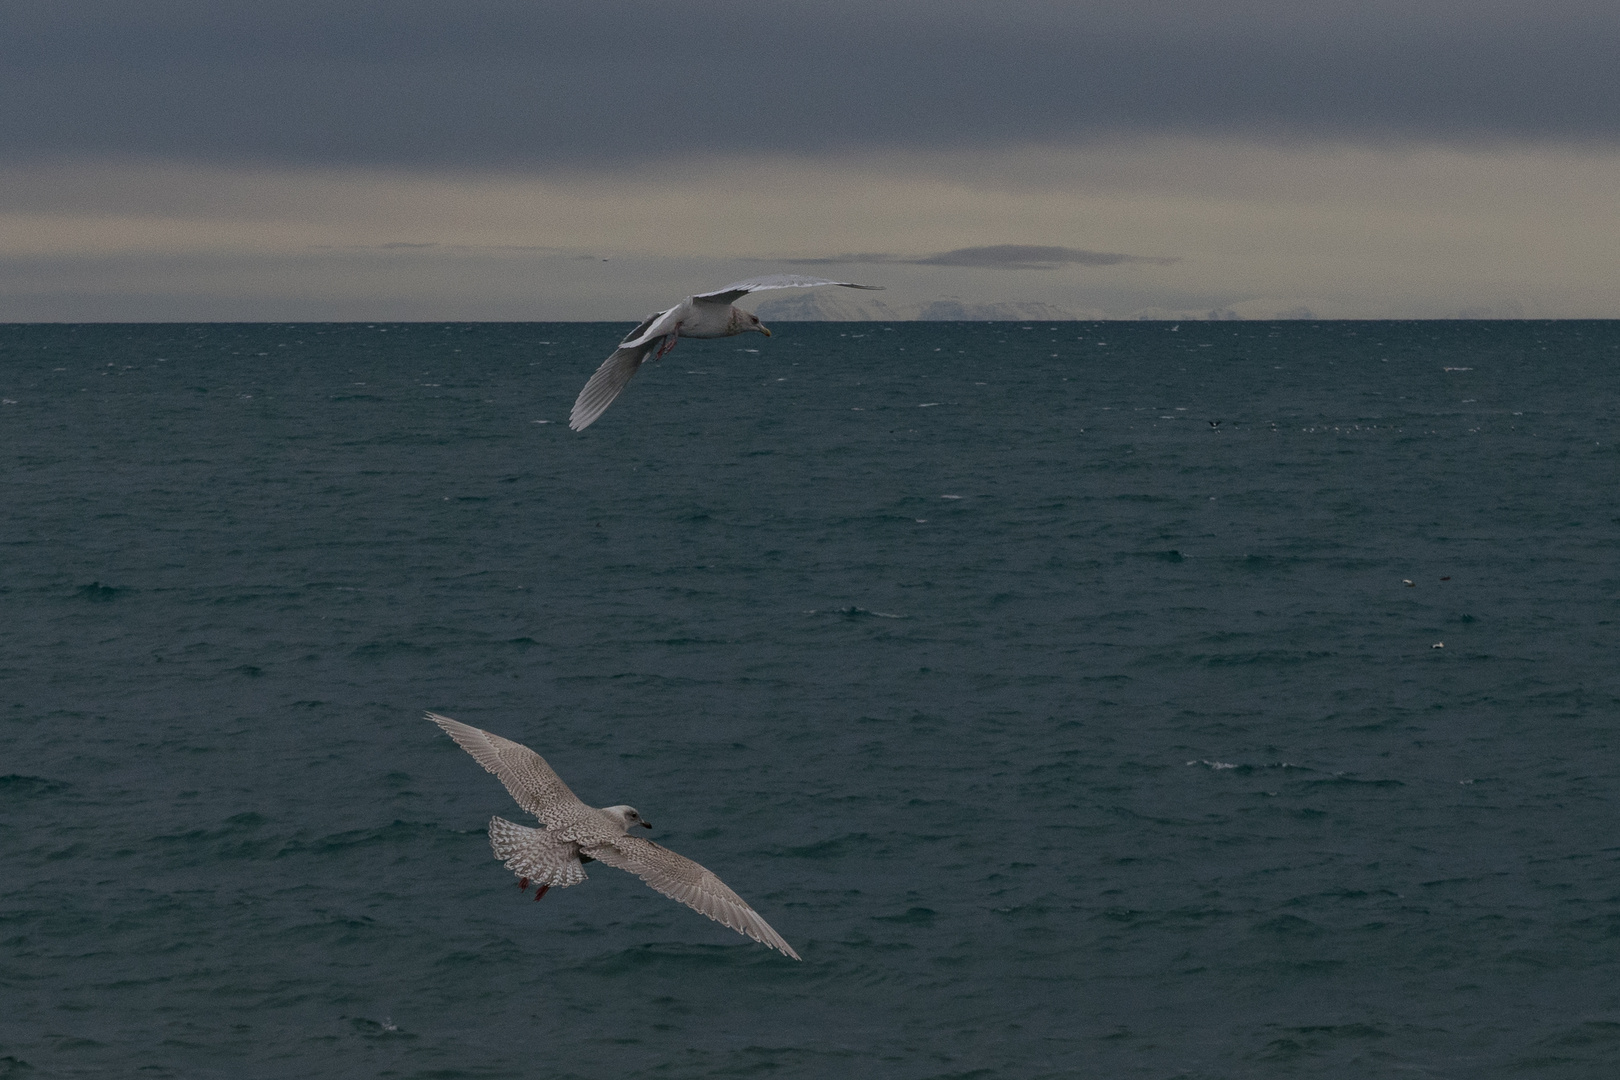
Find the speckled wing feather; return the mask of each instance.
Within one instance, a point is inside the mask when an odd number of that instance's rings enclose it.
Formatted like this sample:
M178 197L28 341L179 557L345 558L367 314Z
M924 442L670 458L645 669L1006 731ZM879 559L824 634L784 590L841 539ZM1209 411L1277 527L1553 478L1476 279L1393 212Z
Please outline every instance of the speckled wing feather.
M500 780L518 804L549 826L559 826L579 819L588 809L555 773L540 755L520 744L429 711L427 717L439 726L486 769Z
M648 840L624 834L587 849L587 854L603 863L634 873L655 890L758 942L775 949L796 960L801 958L751 907L711 872L696 862Z
M869 290L880 290L884 287L792 274L777 274L744 280L709 293L695 295L691 298L694 303L715 304L731 304L750 292L772 289L810 287L830 285Z

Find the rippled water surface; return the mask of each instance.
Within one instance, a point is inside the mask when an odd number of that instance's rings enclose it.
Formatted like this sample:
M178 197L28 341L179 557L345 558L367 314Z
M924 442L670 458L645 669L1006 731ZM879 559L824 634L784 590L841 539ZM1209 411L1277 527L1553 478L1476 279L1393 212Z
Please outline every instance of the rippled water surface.
M1620 859L1615 732L1620 724L1620 323L781 324L774 337L681 343L583 435L565 428L572 397L624 328L600 325L11 326L0 339L0 1076L340 1077L1607 1077L1620 1059ZM636 804L662 842L716 870L804 955L794 964L599 864L584 885L525 902L481 832L491 813L522 817L498 783L421 716L429 708L538 749L587 802Z

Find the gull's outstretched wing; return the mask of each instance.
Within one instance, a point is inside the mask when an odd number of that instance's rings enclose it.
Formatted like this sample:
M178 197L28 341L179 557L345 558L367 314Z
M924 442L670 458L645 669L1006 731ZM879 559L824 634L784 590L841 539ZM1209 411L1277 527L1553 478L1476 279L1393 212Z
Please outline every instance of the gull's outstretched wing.
M585 806L539 755L525 746L429 711L425 716L439 726L488 771L499 779L519 805L550 827L577 820Z
M764 276L737 282L710 293L694 295L691 300L696 303L729 305L748 293L772 289L810 287L830 285L869 290L880 290L884 287L792 274L777 274Z
M670 309L654 313L632 330L621 340L620 349L638 345L661 338L675 331L679 322L686 314L681 304Z
M648 840L624 834L589 848L586 853L603 863L634 873L655 890L760 943L775 949L796 960L801 958L752 908L711 872L696 862Z
M581 431L599 418L622 391L630 379L646 359L659 345L659 339L655 338L637 345L621 347L603 362L581 390L571 411L569 425L572 430Z
M571 411L569 425L572 430L581 431L599 418L625 387L630 379L665 336L677 329L682 304L648 317L622 340L618 349L603 362L581 390Z

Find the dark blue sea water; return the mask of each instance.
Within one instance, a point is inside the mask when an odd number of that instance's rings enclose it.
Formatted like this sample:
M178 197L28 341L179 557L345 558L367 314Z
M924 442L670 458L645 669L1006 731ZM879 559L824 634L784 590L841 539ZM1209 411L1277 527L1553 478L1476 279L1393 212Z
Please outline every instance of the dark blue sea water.
M1388 1077L1608 1077L1620 1074L1620 667L1620 323L782 324L773 338L683 343L582 435L564 425L573 396L624 328L606 325L9 326L0 339L0 1077ZM482 828L493 813L526 820L494 779L421 716L432 708L539 750L587 802L631 802L659 826L652 837L710 866L804 955L794 964L599 864L586 884L528 903L490 853Z

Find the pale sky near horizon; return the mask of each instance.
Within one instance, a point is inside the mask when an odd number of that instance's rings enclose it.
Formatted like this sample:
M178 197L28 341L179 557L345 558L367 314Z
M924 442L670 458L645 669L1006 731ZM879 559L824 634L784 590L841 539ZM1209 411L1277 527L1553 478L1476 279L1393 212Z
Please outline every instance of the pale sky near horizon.
M886 304L1041 302L1087 317L1194 316L1217 310L1249 317L1620 317L1620 80L1613 77L1620 4L1462 0L1415 5L1355 0L872 2L555 4L506 0L216 3L14 0L0 10L0 321L634 319L685 294L770 270L803 269L887 285ZM1029 246L1070 251L1053 261L1030 261Z

